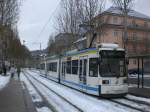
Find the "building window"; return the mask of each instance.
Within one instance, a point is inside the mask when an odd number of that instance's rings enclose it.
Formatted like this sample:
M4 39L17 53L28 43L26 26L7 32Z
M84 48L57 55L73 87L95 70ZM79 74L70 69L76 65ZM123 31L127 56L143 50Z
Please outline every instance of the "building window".
M118 37L119 34L117 30L114 30L113 33L114 37Z
M148 27L148 22L145 21L144 23L144 27Z
M113 17L113 23L116 24L118 23L118 18L117 17Z
M92 77L98 77L98 58L90 58L89 61L89 76Z
M133 62L134 65L136 65L136 59L134 59Z
M134 18L132 21L132 25L135 26L136 26L136 20Z
M135 40L137 39L137 33L135 32L134 31L132 39Z
M95 26L98 27L99 25L99 20L96 20L95 22Z

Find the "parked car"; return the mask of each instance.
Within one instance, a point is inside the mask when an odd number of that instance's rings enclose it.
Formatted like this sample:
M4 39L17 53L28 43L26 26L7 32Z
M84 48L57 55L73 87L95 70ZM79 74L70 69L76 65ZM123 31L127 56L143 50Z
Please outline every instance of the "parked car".
M129 70L128 71L129 76L130 75L134 75L138 74L138 69L131 69ZM142 74L142 69L139 69L139 74Z

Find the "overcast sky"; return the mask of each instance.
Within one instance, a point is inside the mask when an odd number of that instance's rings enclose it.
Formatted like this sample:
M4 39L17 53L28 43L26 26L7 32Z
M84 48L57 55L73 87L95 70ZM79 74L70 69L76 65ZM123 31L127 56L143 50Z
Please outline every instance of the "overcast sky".
M54 19L54 15L56 14L59 7L58 6L60 0L24 0L24 1L21 7L20 18L18 25L19 33L21 41L25 40L26 42L25 41L26 47L27 45L30 50L39 50L40 48L40 43L42 43L42 49L46 48L50 33L54 32L55 31L54 26L54 22L53 24ZM150 16L150 0L136 0L136 3L134 7L135 10L142 13L147 15ZM45 28L45 30L41 33L40 33L43 28L47 22L50 17L50 21ZM111 3L107 2L106 7L107 8L111 7Z

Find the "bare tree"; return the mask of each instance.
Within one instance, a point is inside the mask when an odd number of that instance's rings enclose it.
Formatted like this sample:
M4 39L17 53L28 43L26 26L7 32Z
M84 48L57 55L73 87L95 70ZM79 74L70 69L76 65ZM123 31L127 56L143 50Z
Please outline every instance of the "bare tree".
M9 43L8 44L10 45L8 45L6 50L8 51L6 52L7 54L8 59L7 60L11 62L15 62L17 64L24 64L26 59L29 59L30 57L30 53L28 49L23 45L22 45L20 41L19 36L17 29L15 30L9 29L9 36L7 38Z
M90 20L94 19L92 18L99 14L104 10L105 2L105 0L86 0L84 1L85 3L84 2L85 6L84 5L85 9L85 12L84 10L86 21L90 21L87 23L92 24L91 22L93 22Z
M133 5L133 4L135 0L112 0L113 4L119 8L124 16L124 33L123 40L125 50L126 48L126 41L128 37L127 30L127 24L128 14L131 9L132 9Z
M19 15L19 8L21 1L22 0L0 0L0 38L2 39L0 39L2 43L1 46L2 46L2 50L1 54L2 60L6 60L8 58L12 57L16 57L17 60L17 52L19 52L19 50L17 51L11 52L13 51L12 48L14 48L9 46L16 44L15 45L18 47L14 47L18 49L21 48L21 42L20 44L18 40L18 42L13 40L14 39L13 37L17 38L18 39L19 39L16 25L18 21ZM16 30L15 32L13 31ZM18 45L20 46L17 46Z
M75 10L76 12L75 7L75 0L61 0L61 6L60 11L57 17L57 21L55 22L57 22L59 27L59 31L62 32L66 33L66 32L70 33L72 32L76 32L76 26L75 22L76 24L76 20L75 16L76 18L75 12L76 14Z
M57 24L59 31L60 32L75 33L75 34L79 32L80 28L79 30L79 25L84 22L86 22L90 23L93 17L100 13L101 13L104 8L105 0L61 0L61 6L60 11L56 19Z
M67 46L67 48L70 48L72 45L75 40L76 42L76 40L78 36L77 34L80 34L80 24L86 24L86 26L90 26L91 30L93 27L91 27L93 24L92 20L95 16L99 14L103 11L105 4L105 0L61 0L60 7L60 12L59 12L57 17L56 18L56 28L58 31L58 33L66 33L70 34L69 42ZM93 32L94 36L96 35Z
M49 38L47 50L48 50L48 54L53 55L55 54L56 47L55 43L54 36L52 33Z
M0 13L1 17L0 15L0 21L1 25L11 25L16 23L18 19L19 12L19 8L20 2L19 0L1 0L0 3Z

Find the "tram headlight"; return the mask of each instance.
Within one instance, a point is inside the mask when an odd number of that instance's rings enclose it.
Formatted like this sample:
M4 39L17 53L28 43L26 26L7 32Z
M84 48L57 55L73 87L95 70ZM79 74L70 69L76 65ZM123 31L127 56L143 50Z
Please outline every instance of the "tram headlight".
M109 80L104 80L103 79L102 84L109 84Z

